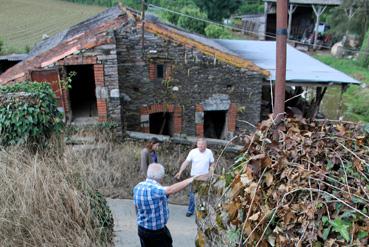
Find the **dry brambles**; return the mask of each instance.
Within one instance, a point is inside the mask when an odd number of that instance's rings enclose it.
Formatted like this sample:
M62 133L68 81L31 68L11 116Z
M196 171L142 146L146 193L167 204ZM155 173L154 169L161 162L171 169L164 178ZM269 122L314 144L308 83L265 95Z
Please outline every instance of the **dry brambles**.
M225 175L228 187L222 196L223 201L217 208L228 213L228 224L225 228L238 230L237 246L368 246L369 218L369 152L368 127L351 123L338 123L310 121L303 119L287 119L277 130L270 119L261 123L254 134L245 138L246 143L244 152L235 163L231 172Z

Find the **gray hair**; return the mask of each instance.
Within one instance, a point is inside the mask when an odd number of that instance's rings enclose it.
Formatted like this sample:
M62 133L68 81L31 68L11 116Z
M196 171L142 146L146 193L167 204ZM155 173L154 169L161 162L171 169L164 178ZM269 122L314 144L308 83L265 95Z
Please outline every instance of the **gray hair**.
M163 166L161 164L157 163L153 163L149 165L147 171L147 178L152 179L158 181L162 180L164 178L165 170Z

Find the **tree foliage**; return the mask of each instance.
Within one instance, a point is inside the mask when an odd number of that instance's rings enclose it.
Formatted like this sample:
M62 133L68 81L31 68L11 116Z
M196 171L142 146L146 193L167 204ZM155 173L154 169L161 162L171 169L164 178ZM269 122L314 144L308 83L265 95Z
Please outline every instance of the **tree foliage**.
M61 113L57 111L57 106L55 96L50 86L46 83L25 82L12 85L0 87L0 145L7 146L17 144L45 144L53 133L59 133L62 129L63 126Z
M200 21L189 17L184 16L180 16L178 19L178 26L182 27L192 32L201 33L199 34L204 34L205 32L206 23L204 21ZM181 9L181 13L201 19L207 19L207 17L205 13L201 12L199 8L195 7L183 7L185 8Z
M360 35L361 40L369 26L369 4L367 0L343 0L343 3L339 6L335 8L330 9L327 17L327 21L331 26L331 32L339 38L348 33Z
M362 66L366 68L369 68L369 28L367 31L361 47L358 63Z
M210 20L217 21L221 21L225 18L227 18L231 16L239 7L242 1L240 0L194 0L195 4L203 11L205 12Z
M252 1L244 1L239 7L236 11L236 13L239 15L252 14L259 14L264 12L264 6L263 1L260 1L260 0L256 2L255 1L251 2Z
M218 25L213 24L209 24L205 29L205 33L207 37L212 38L228 39L232 38L232 35L230 31L229 30Z

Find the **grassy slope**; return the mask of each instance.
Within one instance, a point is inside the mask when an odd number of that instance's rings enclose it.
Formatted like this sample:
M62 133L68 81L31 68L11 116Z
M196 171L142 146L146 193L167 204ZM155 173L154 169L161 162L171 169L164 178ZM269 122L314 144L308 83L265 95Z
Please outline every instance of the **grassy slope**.
M364 89L359 86L350 86L348 90L344 93L343 102L345 105L345 118L349 120L369 122L368 110L364 109L369 107L369 91L368 87ZM338 70L339 70L355 78L360 81L369 85L369 70L357 65L354 61L347 59L338 59L330 55L317 55L316 58ZM322 104L323 112L330 118L337 118L338 101L340 93L340 89L337 87L330 87L327 92ZM362 112L357 115L357 111Z
M76 4L59 0L0 0L0 38L5 42L5 49L12 51L24 52L26 46L32 47L37 42L41 40L43 34L52 35L97 14L105 9L102 7Z

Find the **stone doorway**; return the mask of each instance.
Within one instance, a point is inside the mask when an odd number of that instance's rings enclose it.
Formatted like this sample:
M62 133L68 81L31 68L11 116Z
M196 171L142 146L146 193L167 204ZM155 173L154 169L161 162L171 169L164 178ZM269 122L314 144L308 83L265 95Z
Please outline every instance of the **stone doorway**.
M204 137L209 138L221 139L225 138L226 128L226 123L227 111L223 110L219 111L204 111Z
M156 112L158 113L153 113L149 115L149 123L150 133L154 134L165 135L173 136L174 130L174 128L173 113L169 112Z
M97 103L95 89L96 91L94 73L94 69L93 65L71 65L69 66L65 66L66 71L68 75L72 72L75 72L75 76L72 76L71 87L69 91L70 106L72 114L72 121L77 122L81 120L85 121L88 119L97 119L98 114L97 111Z

